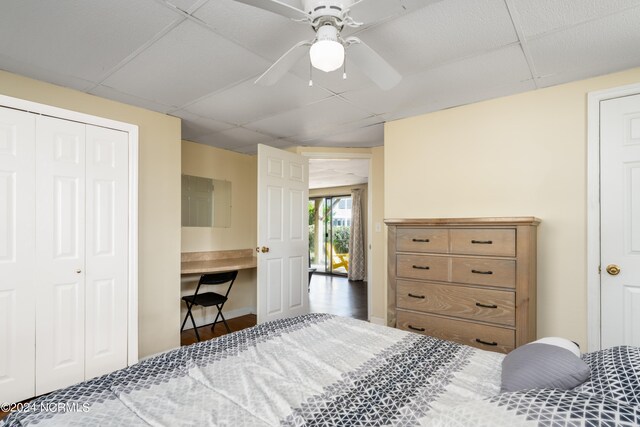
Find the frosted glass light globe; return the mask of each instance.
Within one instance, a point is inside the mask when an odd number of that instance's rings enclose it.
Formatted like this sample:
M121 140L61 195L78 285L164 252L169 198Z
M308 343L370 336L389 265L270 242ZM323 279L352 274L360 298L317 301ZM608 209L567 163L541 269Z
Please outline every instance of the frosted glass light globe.
M344 63L345 51L344 46L338 40L338 32L335 27L328 25L319 28L317 32L317 39L310 49L310 56L311 64L316 68L325 72L333 71L341 67Z

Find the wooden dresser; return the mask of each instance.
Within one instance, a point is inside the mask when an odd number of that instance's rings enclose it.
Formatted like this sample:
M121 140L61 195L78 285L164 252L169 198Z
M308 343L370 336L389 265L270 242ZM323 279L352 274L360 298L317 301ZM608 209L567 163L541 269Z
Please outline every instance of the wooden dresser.
M506 352L536 339L536 231L540 220L533 217L491 218L392 219L384 221L388 226L388 324L395 327L458 342L487 350Z

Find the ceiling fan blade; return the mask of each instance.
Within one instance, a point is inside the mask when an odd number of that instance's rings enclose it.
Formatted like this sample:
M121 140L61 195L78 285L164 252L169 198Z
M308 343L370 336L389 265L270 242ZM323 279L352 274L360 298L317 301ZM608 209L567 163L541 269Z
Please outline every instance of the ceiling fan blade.
M266 86L270 86L274 84L288 72L300 59L304 55L308 52L308 48L313 43L310 41L301 41L295 45L284 54L254 82Z
M249 5L287 17L294 20L308 20L307 14L302 10L289 5L278 0L235 0L235 1Z
M359 39L355 37L350 37L345 40L348 46L347 56L357 67L382 89L386 90L390 89L396 85L401 81L402 77L394 68L377 53L367 45Z

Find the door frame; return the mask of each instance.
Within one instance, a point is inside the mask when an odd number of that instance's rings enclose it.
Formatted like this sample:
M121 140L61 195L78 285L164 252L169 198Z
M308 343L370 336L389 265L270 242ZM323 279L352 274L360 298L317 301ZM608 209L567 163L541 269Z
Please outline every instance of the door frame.
M373 220L372 216L373 204L372 184L373 166L373 155L369 153L326 152L320 152L306 151L299 154L312 159L367 159L369 162L369 175L367 185L367 234L369 239L367 242L368 247L366 248L367 264L367 318L370 322L375 323L384 324L384 320L375 318L372 320L371 316L372 300L372 290L374 286L374 279L372 271L371 239L373 238Z
M30 101L4 95L0 95L0 106L28 112L87 124L122 131L128 133L128 150L129 160L128 177L129 181L128 244L128 303L127 364L131 365L138 362L138 228L138 126L131 124Z
M600 102L608 100L633 95L640 94L640 84L632 84L588 93L587 112L587 275L587 325L588 351L596 351L601 349L601 300L600 249L601 239L600 226Z

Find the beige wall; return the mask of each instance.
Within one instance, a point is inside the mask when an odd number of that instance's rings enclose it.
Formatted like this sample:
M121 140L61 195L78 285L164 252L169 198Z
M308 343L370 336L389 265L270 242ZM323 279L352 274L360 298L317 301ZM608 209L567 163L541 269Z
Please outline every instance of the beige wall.
M388 123L385 128L385 218L425 217L536 216L543 220L538 233L538 336L560 335L575 340L587 349L586 222L586 196L587 92L640 82L640 68L627 71L451 109Z
M372 213L372 227L373 229L370 242L371 246L372 277L376 278L372 289L371 304L371 321L382 324L386 324L386 248L386 228L383 223L384 219L384 147L376 147L371 149L372 157L372 173L369 180L369 184L371 191Z
M179 346L180 342L179 332L180 230L180 119L90 95L80 92L0 71L0 94L129 123L139 126L139 326L139 353L141 357Z
M252 249L256 247L257 233L257 157L241 154L188 141L182 141L182 173L184 174L231 181L231 224L230 228L206 227L182 227L182 252L210 251L240 249ZM229 300L225 305L224 314L230 318L256 311L256 269L241 270L229 296ZM182 294L192 294L199 276L191 275L182 278ZM205 322L215 315L215 308L201 309L195 313L196 322ZM182 317L187 310L182 306Z

